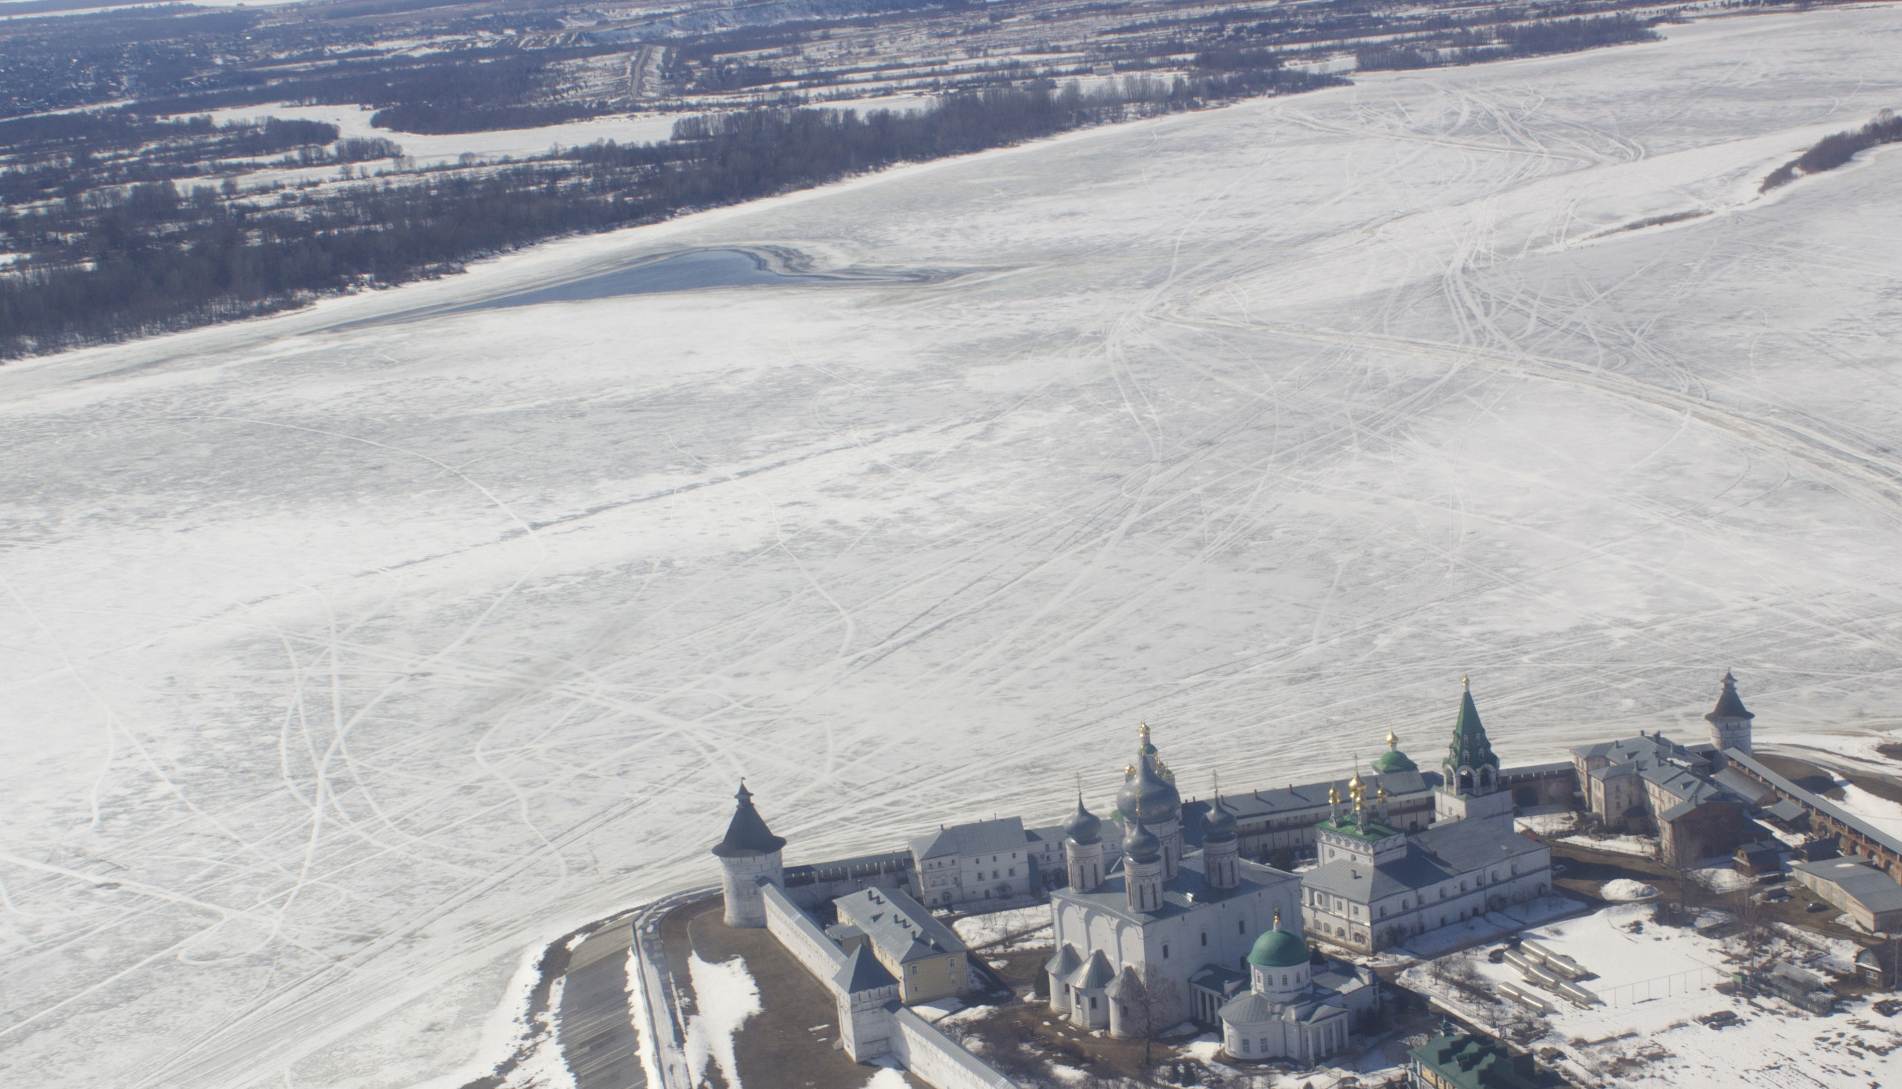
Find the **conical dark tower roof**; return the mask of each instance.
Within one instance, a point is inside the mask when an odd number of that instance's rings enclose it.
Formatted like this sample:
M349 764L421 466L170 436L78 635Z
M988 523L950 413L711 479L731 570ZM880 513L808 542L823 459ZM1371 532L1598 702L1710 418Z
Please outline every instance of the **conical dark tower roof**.
M737 805L722 841L711 850L718 857L737 857L765 854L780 850L786 841L772 833L753 805L752 796L742 781L736 795Z
M835 973L834 980L850 995L889 986L897 986L897 981L875 958L870 949L870 942L865 942L856 947L843 966Z
M1461 767L1477 769L1483 766L1498 768L1499 762L1492 750L1471 693L1469 679L1462 677L1463 690L1460 707L1447 757L1443 764L1450 781Z
M1722 691L1715 708L1704 717L1714 723L1721 719L1754 719L1754 714L1745 708L1736 690L1736 683L1733 675L1728 670L1722 680Z

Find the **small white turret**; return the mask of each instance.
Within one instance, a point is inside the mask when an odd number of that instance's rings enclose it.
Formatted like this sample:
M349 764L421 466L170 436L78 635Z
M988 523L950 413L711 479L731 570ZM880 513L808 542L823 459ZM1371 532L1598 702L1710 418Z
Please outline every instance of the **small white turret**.
M1064 850L1069 887L1085 893L1095 891L1102 886L1105 848L1101 838L1101 821L1087 810L1079 793L1076 811L1065 825Z
M1161 842L1139 823L1124 844L1125 854L1123 864L1125 878L1127 906L1133 913L1154 913L1160 910L1165 879Z
M1203 860L1205 877L1210 888L1220 890L1232 890L1239 886L1239 839L1234 815L1223 805L1218 791L1215 796L1204 832Z

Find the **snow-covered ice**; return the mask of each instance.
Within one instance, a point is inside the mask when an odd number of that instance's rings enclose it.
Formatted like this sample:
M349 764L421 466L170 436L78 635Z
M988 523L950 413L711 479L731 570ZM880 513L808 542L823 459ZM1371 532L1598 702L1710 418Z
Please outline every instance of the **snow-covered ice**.
M709 855L742 772L793 862L894 847L945 820L1061 817L1075 770L1100 812L1145 718L1188 791L1335 776L1393 727L1416 758L1438 751L1465 671L1506 761L1552 760L1580 738L1659 728L1697 737L1723 668L1735 668L1760 726L1793 734L1892 729L1902 693L1895 345L1902 340L1902 153L1890 148L1755 201L1756 179L1824 133L1857 124L1902 97L1902 12L1888 6L1670 27L1668 42L1481 68L1370 76L1357 86L1083 133L532 251L441 281L332 301L310 311L0 368L0 787L11 817L0 830L0 1082L68 1087L411 1086L502 1058L485 1033L527 951L609 912L712 876ZM749 245L800 249L818 265L956 270L940 283L762 287L439 314L434 311L677 248ZM1713 213L1666 228L1611 229L1694 207Z

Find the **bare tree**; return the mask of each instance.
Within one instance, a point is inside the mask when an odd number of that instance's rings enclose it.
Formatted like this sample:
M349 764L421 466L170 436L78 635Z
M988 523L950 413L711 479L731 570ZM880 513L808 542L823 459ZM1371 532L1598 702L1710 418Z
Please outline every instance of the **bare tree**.
M1143 975L1129 974L1123 995L1117 998L1129 1034L1143 1040L1143 1065L1147 1067L1153 1064L1153 1045L1156 1039L1179 1020L1182 1008L1182 995L1178 985L1147 966Z

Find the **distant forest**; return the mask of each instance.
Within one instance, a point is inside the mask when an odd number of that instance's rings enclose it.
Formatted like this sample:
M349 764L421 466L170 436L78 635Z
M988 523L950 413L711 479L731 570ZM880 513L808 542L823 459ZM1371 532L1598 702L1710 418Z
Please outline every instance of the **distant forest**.
M1830 134L1796 158L1784 164L1765 177L1760 187L1760 192L1767 192L1795 180L1798 176L1819 173L1841 166L1863 150L1883 144L1902 142L1902 119L1892 111L1886 110L1859 129Z
M678 122L672 142L637 145L600 144L479 174L458 172L344 186L316 200L287 191L275 207L250 208L202 186L183 191L170 179L41 202L28 210L0 209L0 230L20 248L58 260L56 267L0 277L0 358L180 328L297 305L320 293L369 282L391 284L455 270L462 262L556 236L657 221L682 212L818 184L891 164L982 150L1135 115L1181 110L1243 95L1290 92L1344 82L1336 77L1286 71L1260 57L1251 68L1232 57L1211 57L1218 69L1167 82L1134 76L1113 87L1086 93L1075 86L995 89L946 96L936 108L914 113L763 109ZM265 153L277 149L270 129L232 134L230 139ZM129 140L139 127L130 121L117 138ZM75 157L84 149L75 127Z
M1660 39L1650 21L1627 15L1544 20L1521 24L1501 26L1492 31L1462 30L1447 37L1446 44L1429 47L1400 41L1357 50L1357 67L1361 70L1407 70L1473 63L1480 61L1575 52L1610 45Z
M338 57L270 80L244 71L197 81L189 95L143 98L137 106L0 121L0 142L20 165L0 170L0 237L31 262L0 271L0 359L182 328L299 305L321 294L443 275L474 259L559 236L653 222L686 212L823 183L889 165L987 149L1107 122L1343 83L1339 77L1285 69L1276 53L1243 37L1195 49L1187 74L1164 78L1129 74L1089 91L1043 78L941 93L934 108L912 113L766 108L682 118L669 142L638 145L599 144L476 169L407 169L399 179L373 178L353 164L383 160L406 166L392 140L341 140L334 125L276 119L216 125L209 116L165 117L286 95L306 102L375 103L374 123L430 132L536 125L593 112L589 100L544 101L551 61L593 51L564 44L535 53L498 54L482 48L390 62ZM1409 37L1360 53L1365 68L1404 68L1570 51L1656 37L1648 21L1622 15L1435 27L1430 41ZM337 184L242 194L230 174L270 166L336 166ZM710 48L669 50L684 83L749 85L770 73L714 63L727 54ZM1377 22L1377 13L1350 6L1325 17L1333 23ZM726 37L763 38L798 28L743 29L707 39L723 50ZM87 46L103 58L124 42L103 32ZM1597 0L1556 0L1544 10L1566 14ZM173 70L154 55L141 78Z

